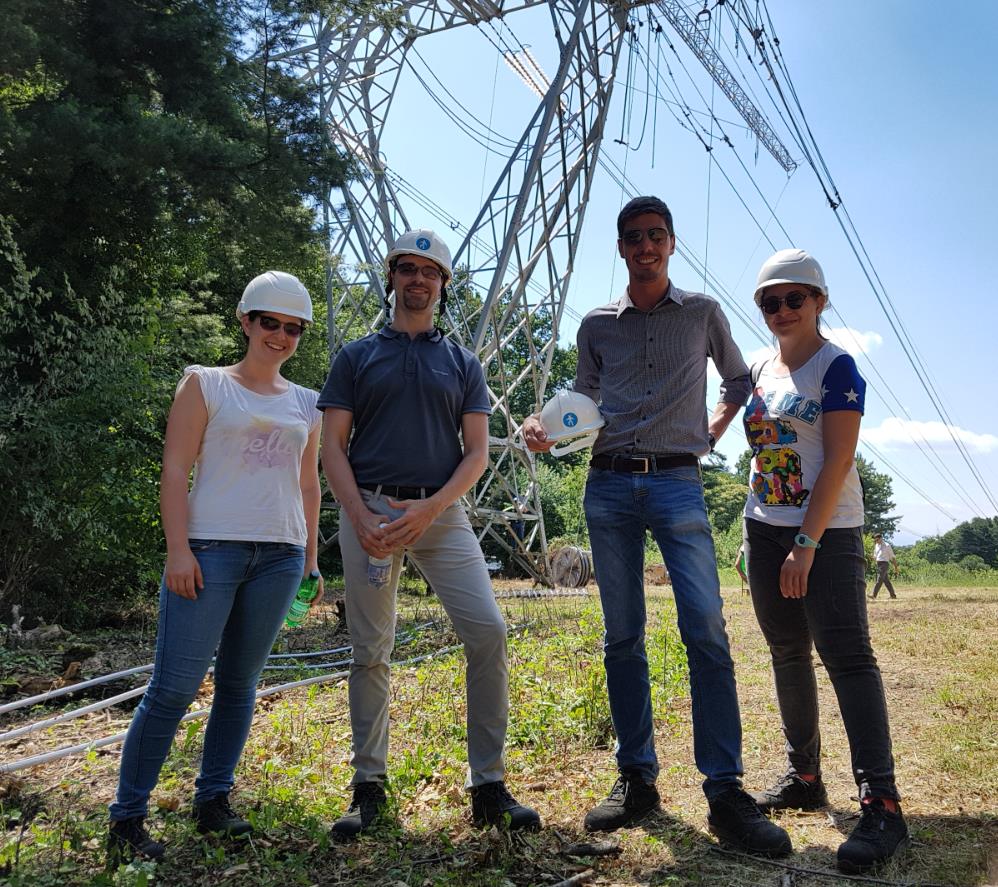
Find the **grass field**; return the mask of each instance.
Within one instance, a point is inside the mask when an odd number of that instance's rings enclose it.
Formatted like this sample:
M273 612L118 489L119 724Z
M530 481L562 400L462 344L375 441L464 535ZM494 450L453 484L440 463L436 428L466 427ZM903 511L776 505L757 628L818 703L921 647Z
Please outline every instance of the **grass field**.
M502 600L511 627L511 716L507 759L509 784L520 799L541 811L545 828L532 836L477 831L470 826L464 780L463 659L459 651L394 672L390 777L394 819L357 843L332 843L327 828L347 805L349 735L345 681L299 690L262 701L237 778L234 802L257 826L253 840L229 843L199 838L189 819L189 801L203 734L202 720L183 727L156 791L149 829L170 844L166 861L102 871L107 804L114 792L118 746L28 770L0 781L0 882L19 885L370 885L380 887L451 885L554 885L567 879L598 885L841 885L857 882L835 874L834 850L855 822L857 807L844 734L830 685L820 669L824 766L832 806L826 812L780 816L798 852L773 864L720 852L706 830L701 778L693 766L685 656L679 642L670 590L650 588L648 647L652 668L663 811L635 829L614 834L611 855L586 855L583 812L600 799L613 782L612 741L600 655L600 618L596 599ZM928 589L900 586L899 599L870 601L871 625L888 695L899 784L914 842L905 856L860 883L967 885L998 884L998 589ZM726 608L743 715L746 786L758 789L783 771L783 751L767 656L747 595L725 587ZM5 760L111 733L126 727L129 714L101 712L3 749ZM443 630L407 646L402 656L455 640ZM433 608L423 599L402 598L411 622L424 621ZM334 645L333 624L313 624L311 643ZM34 711L20 722L54 713Z

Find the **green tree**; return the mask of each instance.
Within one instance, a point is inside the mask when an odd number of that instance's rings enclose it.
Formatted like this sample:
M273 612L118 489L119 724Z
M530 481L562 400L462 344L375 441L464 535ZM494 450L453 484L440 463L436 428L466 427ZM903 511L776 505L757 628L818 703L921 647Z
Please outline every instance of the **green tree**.
M269 60L298 22L294 5L283 4L278 12L261 4L209 3L181 0L146 3L135 0L36 0L7 6L0 66L0 205L18 223L18 239L28 267L38 268L37 285L57 295L65 279L82 298L98 297L113 279L134 302L154 297L165 265L181 275L201 271L201 293L230 310L239 285L277 256L286 259L314 240L312 212L303 204L343 177L344 163L325 144L309 91L298 79ZM214 256L214 262L191 262L194 253ZM239 56L252 54L252 62L240 63Z
M941 536L929 537L916 543L913 549L915 555L935 564L948 563L961 563L969 557L979 559L984 565L998 568L998 516L989 518L975 518L961 524ZM968 563L978 563L976 559Z
M231 362L243 349L232 311L247 280L269 266L299 274L315 294L323 291L323 254L312 205L330 186L342 182L349 168L329 146L314 113L314 97L303 81L272 58L316 4L114 0L20 0L5 6L0 43L0 200L5 213L0 274L0 358L4 366L4 415L0 427L5 503L0 514L0 594L12 593L32 611L71 622L96 617L104 607L120 609L122 597L155 582L162 543L156 505L162 430L173 389L185 363ZM314 387L325 375L324 310L319 305L316 326L288 374Z
M892 499L892 481L889 475L879 472L875 469L872 463L857 453L856 466L862 483L865 517L865 531L870 534L881 533L889 539L896 531L901 516L888 514L896 506Z
M704 497L709 517L716 534L727 532L734 523L741 527L742 517L748 493L747 475L741 476L728 472L726 458L721 453L713 453L704 461L703 470Z

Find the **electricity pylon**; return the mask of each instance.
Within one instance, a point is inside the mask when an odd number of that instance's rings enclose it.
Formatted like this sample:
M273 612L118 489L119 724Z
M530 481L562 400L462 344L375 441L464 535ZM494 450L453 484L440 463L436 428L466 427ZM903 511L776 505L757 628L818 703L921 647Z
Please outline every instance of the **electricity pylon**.
M394 96L410 50L420 38L461 27L478 26L538 6L547 8L560 56L557 70L549 80L527 52L506 52L506 61L539 96L538 104L471 224L451 224L462 239L453 256L462 297L448 301L448 334L477 354L485 371L494 413L490 426L489 464L481 480L466 497L466 508L480 538L493 537L534 578L548 582L547 546L534 460L520 438L522 418L512 402L540 406L543 402L624 39L629 10L650 3L617 0L398 0L389 4L357 4L335 19L315 19L296 47L272 58L296 69L319 88L321 118L332 142L353 160L360 174L325 199L322 211L328 237L327 293L330 358L348 341L381 327L385 294L381 260L402 230L428 226L426 217L408 218L399 196L408 184L391 169L381 147ZM694 46L713 77L726 76L721 61ZM660 1L659 5L682 34L681 9Z
M422 37L459 27L482 24L534 6L547 6L559 51L559 65L549 82L542 83L540 100L476 217L457 229L462 238L453 255L463 298L452 298L447 305L449 334L478 355L485 371L494 413L490 426L489 463L484 475L465 500L479 538L492 537L534 578L547 579L546 543L534 462L519 436L522 417L511 413L511 396L539 405L543 401L626 28L628 4L577 0L498 2L444 2L404 0L375 12L346 12L340 19L315 21L299 47L279 57L317 85L322 118L333 143L352 158L360 172L345 188L330 194L323 208L331 262L327 282L330 357L354 337L381 328L384 287L381 259L402 230L429 225L427 219L408 216L400 199L401 180L389 167L380 144L389 122L393 96L411 47Z

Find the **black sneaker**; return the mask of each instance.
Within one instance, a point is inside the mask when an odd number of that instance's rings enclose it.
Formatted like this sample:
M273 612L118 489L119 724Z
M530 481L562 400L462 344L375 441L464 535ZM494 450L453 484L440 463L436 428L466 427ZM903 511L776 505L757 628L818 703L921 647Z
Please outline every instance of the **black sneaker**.
M860 821L845 842L837 849L837 867L844 873L863 873L888 860L908 842L908 830L899 805L896 813L888 810L880 798L862 802Z
M731 788L709 802L708 828L722 843L740 851L768 857L779 857L792 853L792 845L787 832L773 823L764 815L750 795L740 788Z
M203 834L210 833L236 837L248 834L253 831L252 825L237 814L229 804L228 793L223 793L200 803L195 803L194 807L193 816L196 821L198 831Z
M655 784L646 782L636 773L622 770L607 798L587 813L584 822L585 831L610 831L630 825L649 813L659 808L660 798Z
M137 857L149 860L159 860L165 853L165 845L152 839L144 827L144 816L137 816L128 819L111 821L106 845L107 853L107 863L110 868L116 868L119 864L128 862Z
M537 812L531 808L520 804L513 797L503 781L495 781L470 788L472 804L472 818L475 826L482 827L493 825L507 827L511 830L538 830L540 826L540 818Z
M762 792L749 794L763 813L791 808L806 811L818 810L828 805L828 797L820 775L812 781L805 780L793 773L785 773L775 785Z
M373 824L387 805L387 795L381 783L373 782L357 783L353 788L353 799L346 813L333 823L331 832L334 837L352 838Z

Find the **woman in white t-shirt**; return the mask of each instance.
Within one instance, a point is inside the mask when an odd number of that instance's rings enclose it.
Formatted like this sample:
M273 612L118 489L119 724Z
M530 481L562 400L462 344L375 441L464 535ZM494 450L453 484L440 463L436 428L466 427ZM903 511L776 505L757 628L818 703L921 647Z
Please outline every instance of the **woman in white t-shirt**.
M744 534L750 589L757 618L770 649L789 762L788 771L771 789L753 795L762 810L817 809L829 803L822 780L817 691L811 653L813 643L833 683L850 746L853 771L861 799L861 820L836 855L841 870L863 872L890 858L907 839L907 828L900 809L883 684L870 639L866 609L862 490L855 460L866 387L851 356L822 336L819 317L828 305L828 292L820 265L804 251L790 249L775 253L760 270L755 299L776 342L777 354L752 368L753 394L744 414L746 434L753 453Z
M149 837L144 825L149 799L182 718L196 694L215 656L213 701L205 732L203 755L194 798L194 814L199 830L236 836L252 829L228 804L236 766L249 733L258 678L303 577L317 573L317 530L320 496L318 457L321 415L315 408L318 393L285 380L280 373L312 317L311 297L299 280L289 274L270 270L249 283L236 311L248 344L243 359L233 366L213 368L189 366L179 384L166 428L160 502L168 553L161 588L156 655L150 684L134 716L124 744L116 801L110 806L109 858L113 862L139 856L153 860L163 855L165 846ZM188 492L188 478L193 467L195 481Z

